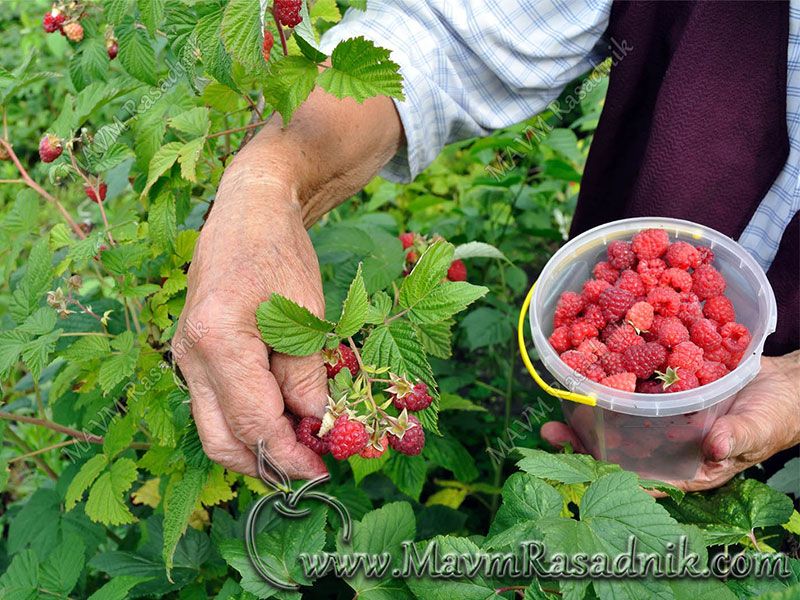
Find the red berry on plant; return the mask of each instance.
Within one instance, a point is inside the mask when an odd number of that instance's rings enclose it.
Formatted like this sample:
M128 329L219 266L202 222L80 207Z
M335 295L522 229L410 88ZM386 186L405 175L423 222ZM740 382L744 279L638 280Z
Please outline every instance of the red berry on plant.
M636 261L636 256L632 250L630 242L620 240L616 240L608 243L607 250L608 262L615 269L620 270L629 269L633 267Z
M39 155L42 162L46 163L50 163L57 159L63 152L63 144L60 138L51 134L47 134L41 138L39 145Z
M634 235L631 242L632 250L639 260L649 260L656 259L663 255L669 246L669 237L665 230L658 229L646 229Z
M328 379L334 378L343 368L347 367L353 376L357 376L359 369L358 359L351 348L344 344L340 344L338 348L332 351L323 351Z
M84 28L79 22L75 21L68 23L64 24L61 30L64 35L71 41L76 43L82 41L84 34Z
M666 252L665 257L666 263L671 267L686 270L693 268L697 268L700 264L700 255L695 247L683 241L671 243Z
M295 27L302 21L302 17L300 13L302 5L302 0L274 0L273 8L276 20L282 25L288 27Z
M390 432L387 436L389 444L395 450L403 454L411 456L418 455L424 447L425 441L425 433L417 417L408 414L408 420L409 428L403 433L402 438Z
M90 186L85 186L84 190L87 197L93 201L97 203L104 201L106 197L107 191L107 183L101 182L97 187L97 192L99 192L99 199L95 189Z
M55 7L50 11L44 14L42 21L43 29L48 33L52 33L61 29L66 19L66 15Z
M447 275L447 279L451 281L456 282L466 281L467 277L467 270L465 265L462 260L454 260L451 264L448 270Z
M369 441L369 435L363 423L359 421L349 418L347 414L338 416L331 430L327 435L329 442L330 451L333 457L338 460L343 460L362 451Z
M707 299L703 307L703 313L707 318L712 320L719 325L723 325L728 322L735 321L736 316L734 308L731 302L726 296L718 295Z
M692 291L702 300L721 295L725 291L726 285L724 277L713 267L709 265L700 265L692 274Z
M327 454L330 450L327 435L321 438L317 435L320 430L322 424L322 420L312 417L304 417L299 423L296 428L296 434L298 441L308 447L316 453L320 455Z
M412 387L407 393L393 396L393 405L399 410L407 409L408 411L417 412L425 409L431 404L432 398L428 392L428 388L425 383L419 382Z
M359 456L366 459L379 458L385 453L388 446L388 438L386 434L379 440L371 439L365 448L359 452Z
M112 39L107 42L107 53L110 60L114 60L118 54L119 48L117 40Z
M416 234L412 232L408 232L400 234L399 238L401 242L403 250L406 250L410 248L414 245L416 238Z
M262 56L265 62L269 62L272 49L274 45L274 37L272 33L266 28L263 35L262 52Z

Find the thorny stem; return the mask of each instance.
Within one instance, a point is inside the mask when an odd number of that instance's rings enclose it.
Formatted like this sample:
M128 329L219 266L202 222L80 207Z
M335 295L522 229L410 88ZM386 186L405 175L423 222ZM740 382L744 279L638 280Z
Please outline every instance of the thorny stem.
M10 158L20 173L23 183L32 189L38 194L57 208L71 228L80 239L85 239L86 235L81 229L58 199L53 196L49 193L31 178L15 153L10 143L5 139L0 139L0 144L7 152Z

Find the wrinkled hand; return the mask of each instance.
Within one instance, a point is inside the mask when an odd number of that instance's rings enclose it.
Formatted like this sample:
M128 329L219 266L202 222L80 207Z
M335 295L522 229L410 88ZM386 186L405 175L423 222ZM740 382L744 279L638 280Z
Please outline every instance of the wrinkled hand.
M303 224L303 218L293 190L265 166L227 170L213 208L199 238L189 272L187 298L173 344L173 353L190 390L192 412L205 453L213 460L234 471L256 475L256 460L253 450L262 438L271 457L291 478L310 478L325 473L323 461L309 449L297 441L286 410L298 416L323 416L327 390L325 370L320 356L294 357L271 353L261 339L255 316L256 307L276 292L294 300L319 316L324 316L324 302L317 258Z
M686 491L698 491L720 486L745 469L765 460L779 451L800 443L800 350L781 357L762 357L762 368L757 377L737 394L728 413L716 421L703 441L703 461L694 479L668 482ZM541 427L541 436L551 444L559 447L569 442L577 452L586 451L572 430L563 422L548 422Z

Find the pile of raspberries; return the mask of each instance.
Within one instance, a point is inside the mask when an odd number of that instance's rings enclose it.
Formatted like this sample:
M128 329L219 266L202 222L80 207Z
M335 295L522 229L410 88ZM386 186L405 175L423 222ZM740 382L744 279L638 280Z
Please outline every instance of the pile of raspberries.
M659 229L647 229L636 234L630 241L616 240L607 245L607 258L593 266L593 278L584 282L581 293L567 291L560 296L553 318L554 331L548 340L564 362L582 376L609 387L630 392L649 393L675 392L696 388L721 378L736 367L750 344L751 335L747 327L737 322L733 305L725 295L726 279L713 267L714 253L710 248L677 241L671 243L667 233Z

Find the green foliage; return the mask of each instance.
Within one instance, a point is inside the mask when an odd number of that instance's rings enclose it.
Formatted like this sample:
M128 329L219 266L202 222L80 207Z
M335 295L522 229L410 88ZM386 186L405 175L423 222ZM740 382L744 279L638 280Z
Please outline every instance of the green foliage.
M364 0L319 0L303 5L303 23L288 34L288 56L283 55L277 28L258 0L110 0L82 3L85 38L78 44L42 31L41 18L52 2L7 0L0 15L0 105L17 159L43 193L21 183L15 163L0 160L0 388L2 395L0 598L180 599L327 598L397 599L506 598L709 598L795 598L800 575L796 559L788 579L668 580L641 579L620 581L494 578L485 574L443 579L329 575L315 582L303 572L303 552L387 552L391 568L400 565L406 540L421 552L434 540L444 554L506 551L525 539L544 539L553 550L618 552L633 534L650 550L684 534L703 560L725 552L792 549L800 532L800 518L786 492L798 496L797 458L763 484L742 476L714 493L688 494L586 456L546 452L537 430L544 421L559 418L558 410L530 381L517 359L513 324L529 283L567 234L592 133L599 117L608 80L593 75L569 112L548 112L484 138L451 145L413 184L400 185L378 178L309 231L322 270L325 307L303 307L278 294L263 298L253 318L271 351L308 356L352 340L377 379L391 372L428 383L434 402L419 415L428 439L420 456L351 457L347 462L327 461L332 480L323 489L344 503L354 520L352 540L344 543L339 515L315 502L304 519L288 519L266 509L255 526L256 547L273 574L303 586L301 593L278 590L259 577L244 548L245 516L266 490L260 482L213 464L205 454L170 346L187 297L188 275L199 230L226 166L251 130L275 111L287 123L315 88L360 102L375 96L404 97L401 77L387 50L363 38L346 39L327 56L318 49L319 36L348 9L365 10ZM64 138L65 153L49 166L37 161L37 142L47 132ZM402 231L423 234L430 242L412 268L398 237ZM103 208L85 197L85 178L109 186ZM446 273L455 258L466 262L469 282L447 282ZM264 25L277 40L268 63L261 54ZM503 440L510 453L497 462L486 451ZM332 384L332 391L354 384L346 369ZM106 48L113 35L120 53L111 61ZM655 501L644 490L669 495Z

